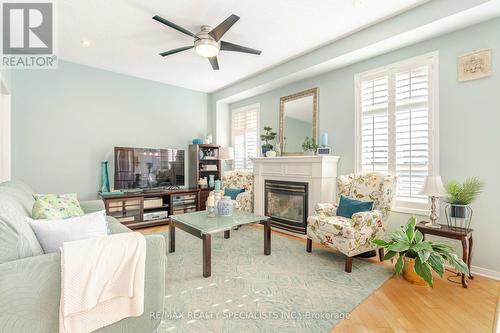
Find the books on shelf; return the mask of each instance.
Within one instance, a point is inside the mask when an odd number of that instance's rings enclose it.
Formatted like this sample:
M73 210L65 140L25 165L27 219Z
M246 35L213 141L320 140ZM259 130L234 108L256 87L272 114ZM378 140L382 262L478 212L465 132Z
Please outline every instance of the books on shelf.
M217 165L205 165L203 166L202 166L201 170L204 171L216 171L218 170Z

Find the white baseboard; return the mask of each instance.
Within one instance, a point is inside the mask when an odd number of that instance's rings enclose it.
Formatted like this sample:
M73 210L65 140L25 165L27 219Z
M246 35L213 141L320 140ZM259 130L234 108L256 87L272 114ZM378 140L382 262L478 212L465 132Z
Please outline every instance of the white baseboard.
M475 274L489 278L496 280L500 280L500 272L488 269L475 266L471 266L471 270L473 274Z

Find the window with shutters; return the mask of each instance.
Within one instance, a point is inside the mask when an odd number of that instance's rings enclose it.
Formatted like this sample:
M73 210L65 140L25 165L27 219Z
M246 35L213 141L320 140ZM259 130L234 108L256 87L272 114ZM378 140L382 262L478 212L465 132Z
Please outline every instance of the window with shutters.
M232 144L234 151L234 167L236 170L241 169L253 169L251 158L258 157L259 141L259 120L260 104L249 105L232 111Z
M428 208L428 198L419 194L422 188L427 175L438 174L437 141L437 96L438 82L437 78L438 68L437 53L432 53L383 68L356 75L356 173L373 171L397 175L398 179L395 210L412 213L424 213Z

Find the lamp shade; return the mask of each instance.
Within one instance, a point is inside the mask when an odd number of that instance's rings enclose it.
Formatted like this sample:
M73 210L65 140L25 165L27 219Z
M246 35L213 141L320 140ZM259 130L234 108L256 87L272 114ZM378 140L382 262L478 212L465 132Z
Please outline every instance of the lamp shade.
M234 151L232 147L221 147L219 150L219 160L233 160L234 158Z
M423 187L420 193L418 194L423 195L437 197L442 197L446 195L446 192L443 186L443 184L440 176L427 176Z

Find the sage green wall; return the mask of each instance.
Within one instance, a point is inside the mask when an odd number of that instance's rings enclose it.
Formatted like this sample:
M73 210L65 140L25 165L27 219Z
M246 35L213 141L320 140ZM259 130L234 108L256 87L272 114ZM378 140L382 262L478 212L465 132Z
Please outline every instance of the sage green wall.
M112 152L113 146L157 147L186 149L193 137L204 137L206 133L208 95L203 93L72 63L61 61L57 70L12 70L12 178L28 182L36 191L58 193L77 192L80 198L95 198L100 183L100 161Z
M354 171L354 75L369 70L434 51L439 51L439 99L440 173L445 180L454 179L462 180L466 177L475 175L481 177L486 183L485 191L473 205L474 212L475 246L473 265L500 272L500 253L498 246L500 231L500 223L499 212L495 209L498 202L500 185L498 147L500 140L500 133L498 129L500 122L500 77L499 73L500 59L500 39L498 35L500 28L500 19L496 19L414 45L343 68L295 83L230 105L231 109L254 103L260 103L261 111L260 119L261 127L266 124L278 129L279 98L308 88L319 87L319 133L327 131L335 154L340 156L339 173L344 174ZM488 78L462 83L457 82L457 57L474 49L493 48L493 75ZM390 228L394 229L403 224L409 216L405 214L393 213L390 220ZM443 223L444 214L440 217Z

